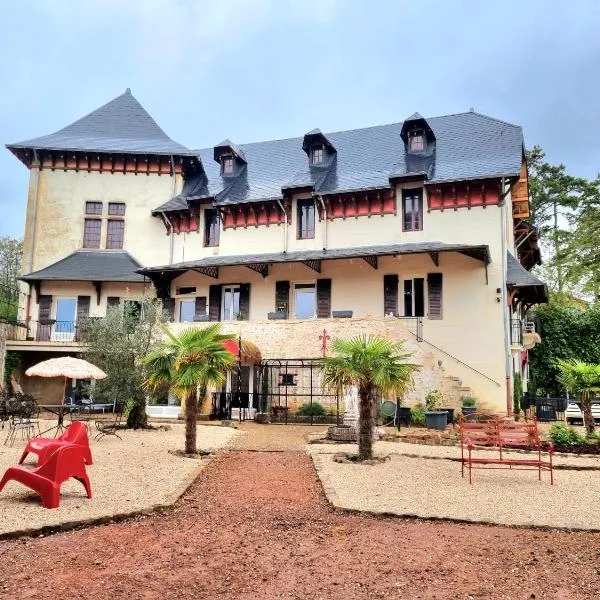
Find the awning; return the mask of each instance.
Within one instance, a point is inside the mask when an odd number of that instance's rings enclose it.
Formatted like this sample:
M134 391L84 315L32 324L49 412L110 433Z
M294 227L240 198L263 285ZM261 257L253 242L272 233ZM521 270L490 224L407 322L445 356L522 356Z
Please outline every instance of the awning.
M241 348L240 350L239 340L227 340L223 343L226 350L227 350L239 359L243 363L256 364L260 363L262 356L258 347L253 343L245 340L241 340Z
M546 284L525 269L517 259L509 252L507 252L507 288L515 293L517 299L529 305L544 303L548 302L548 293Z

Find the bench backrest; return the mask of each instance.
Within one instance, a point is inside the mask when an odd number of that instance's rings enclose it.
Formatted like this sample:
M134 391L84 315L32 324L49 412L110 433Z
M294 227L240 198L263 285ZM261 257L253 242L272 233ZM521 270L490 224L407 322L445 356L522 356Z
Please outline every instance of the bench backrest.
M517 422L496 416L490 416L489 420L472 420L461 417L460 424L460 431L461 445L470 444L488 446L513 446L535 448L539 447L541 443L536 420Z

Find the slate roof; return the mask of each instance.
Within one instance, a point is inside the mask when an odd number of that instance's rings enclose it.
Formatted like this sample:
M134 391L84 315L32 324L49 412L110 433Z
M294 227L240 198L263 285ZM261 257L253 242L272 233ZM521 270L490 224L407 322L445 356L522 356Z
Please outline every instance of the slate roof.
M213 161L214 148L197 150L205 172L186 180L181 196L188 199L214 198L216 205L223 205L278 198L282 198L282 188L314 184L315 191L324 194L390 187L390 176L400 177L415 173L425 173L431 183L449 181L519 175L522 160L523 138L521 127L473 112L429 118L427 122L435 136L435 157L421 161L417 155L407 156L405 145L400 136L403 123L392 124L325 134L336 150L336 156L324 167L310 168L303 148L303 137L238 145L248 162L237 177L243 179L244 185L232 185L231 177L225 178L221 176L219 164Z
M62 259L43 269L24 275L20 279L26 281L58 280L69 281L127 282L144 282L143 276L137 272L142 266L139 262L132 257L128 252L115 250L90 250L82 249L74 252Z
M101 107L55 133L17 143L7 144L8 148L16 154L16 150L29 148L53 150L88 151L186 156L196 156L192 151L170 139L128 89L125 92Z
M522 266L520 262L514 257L512 253L507 252L507 285L513 287L520 287L541 286L546 287L545 283L536 277Z
M230 256L211 256L197 260L162 266L143 268L138 272L147 274L171 271L182 271L206 267L234 266L238 265L287 263L367 257L388 256L398 254L416 254L452 251L462 253L487 263L489 262L489 247L485 245L471 245L451 244L440 242L424 242L418 243L393 244L320 250L312 250L288 252L238 255Z

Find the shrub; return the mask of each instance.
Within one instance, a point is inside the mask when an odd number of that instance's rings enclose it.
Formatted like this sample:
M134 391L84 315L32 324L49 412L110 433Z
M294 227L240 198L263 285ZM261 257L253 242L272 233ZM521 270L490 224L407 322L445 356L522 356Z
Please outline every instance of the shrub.
M585 444L586 442L585 437L576 432L573 428L563 423L556 423L552 425L549 433L550 439L554 445L563 446Z
M425 425L426 420L425 415L424 408L422 404L417 404L411 408L411 422L413 426L421 427Z
M442 405L444 400L443 394L438 390L432 390L426 395L425 402L425 407L426 411L435 411L439 409Z
M513 390L513 411L516 416L521 412L522 386L522 382L520 373L516 372L514 373Z
M326 414L325 409L320 403L315 402L307 404L303 404L299 409L298 412L299 415L308 416L322 416Z
M470 396L463 396L462 399L462 406L469 407L474 407L476 404L476 399Z

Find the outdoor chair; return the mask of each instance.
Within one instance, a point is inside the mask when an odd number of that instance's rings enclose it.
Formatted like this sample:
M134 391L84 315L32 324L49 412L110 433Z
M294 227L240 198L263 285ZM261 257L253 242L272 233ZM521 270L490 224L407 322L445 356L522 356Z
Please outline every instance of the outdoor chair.
M38 437L33 439L28 442L20 459L18 464L22 464L29 453L34 453L38 455L38 464L41 465L57 448L68 444L72 444L81 447L86 465L93 465L86 424L75 421L68 426L63 434L57 438L48 438Z
M122 408L116 413L114 413L114 418L110 420L96 420L95 424L97 431L94 439L98 440L105 436L112 435L116 436L119 440L123 440L117 432L121 425L122 413Z
M62 483L72 477L81 482L84 485L88 499L92 498L90 482L86 472L84 456L81 447L72 444L68 444L56 449L43 464L31 470L21 466L9 467L0 482L0 493L7 482L12 480L17 481L36 492L40 495L44 507L49 509L58 507L60 503L60 488Z
M8 434L3 445L13 445L17 435L17 432L21 432L22 439L30 439L35 433L36 426L39 434L39 409L35 401L30 397L26 397L22 395L16 395L18 396L7 401L7 411L9 426Z

